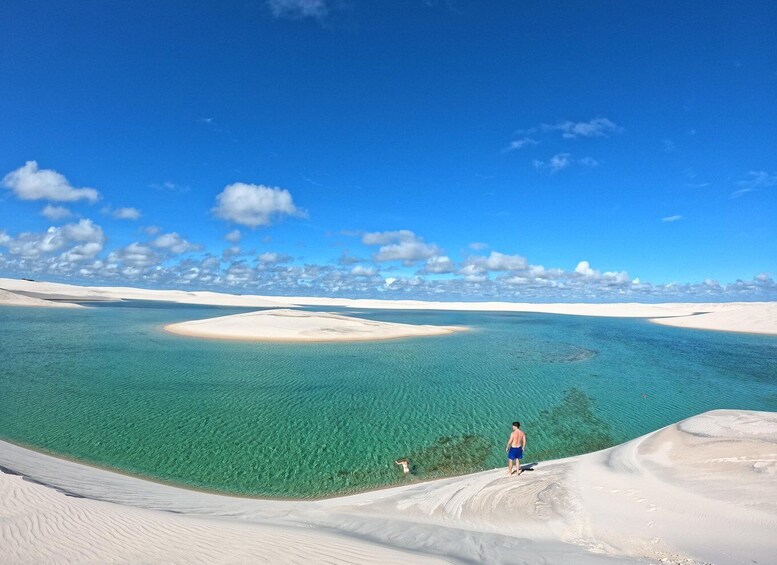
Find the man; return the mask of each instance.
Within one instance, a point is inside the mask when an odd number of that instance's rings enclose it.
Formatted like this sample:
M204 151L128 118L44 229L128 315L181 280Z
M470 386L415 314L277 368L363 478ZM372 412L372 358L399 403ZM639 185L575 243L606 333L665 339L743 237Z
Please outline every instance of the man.
M508 477L514 473L521 474L520 462L523 457L523 451L526 445L526 437L524 432L520 430L520 422L517 421L512 423L512 432L509 437L507 444L506 450L508 454ZM513 465L515 462L515 470L513 470Z

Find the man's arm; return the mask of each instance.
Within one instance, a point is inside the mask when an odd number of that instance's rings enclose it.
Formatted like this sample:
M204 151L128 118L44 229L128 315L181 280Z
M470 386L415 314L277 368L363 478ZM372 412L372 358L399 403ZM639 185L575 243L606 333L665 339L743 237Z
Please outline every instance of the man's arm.
M526 435L524 432L522 435L522 449L525 449L526 447Z
M512 443L513 436L512 432L511 434L508 438L506 449L506 451L509 451L509 449Z

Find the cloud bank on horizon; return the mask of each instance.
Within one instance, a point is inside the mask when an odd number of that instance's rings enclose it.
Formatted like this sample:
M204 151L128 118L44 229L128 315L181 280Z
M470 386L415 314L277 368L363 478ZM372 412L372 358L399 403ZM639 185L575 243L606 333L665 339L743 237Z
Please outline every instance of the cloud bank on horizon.
M322 264L296 263L293 257L273 252L244 251L239 245L243 235L238 228L230 230L223 237L230 245L218 256L174 232L162 233L156 226L143 229L147 239L107 251L104 229L87 218L38 232L23 232L13 235L0 230L0 273L93 283L139 284L145 286L206 288L258 293L442 299L567 300L744 300L777 298L777 284L768 273L759 273L750 280L723 284L710 278L698 283L651 284L629 276L625 271L599 271L582 259L572 270L531 264L524 256L484 250L489 246L481 242L472 242L465 257L458 262L445 255L444 249L407 229L378 232L343 231L343 235L358 240L364 248L373 250L369 258L341 257ZM215 198L212 215L235 225L256 228L287 217L307 218L307 213L296 206L289 190L239 182L227 185ZM78 193L60 172L39 168L33 160L6 175L2 185L21 199L72 201L82 197L91 203L98 199L99 192ZM72 212L46 203L40 214L51 220L65 220ZM141 213L133 207L102 210L115 219L138 219ZM413 269L413 274L398 274L397 266ZM677 222L682 216L663 217L662 222ZM200 210L203 222L208 217Z
M329 0L273 0L229 6L173 0L142 10L128 2L107 13L47 4L32 16L20 6L8 6L6 19L18 33L2 35L0 122L0 275L83 283L222 290L242 293L465 300L560 301L777 300L777 108L772 99L777 80L777 44L769 23L777 18L777 3L708 6L703 17L692 6L633 6L615 11L605 4L488 6L471 0L457 2L351 3Z

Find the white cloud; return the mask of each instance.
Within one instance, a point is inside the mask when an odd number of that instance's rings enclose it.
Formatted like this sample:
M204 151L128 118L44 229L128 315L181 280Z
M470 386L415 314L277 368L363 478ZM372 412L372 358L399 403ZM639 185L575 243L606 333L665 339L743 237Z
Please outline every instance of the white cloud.
M259 257L259 261L263 263L270 264L286 263L292 260L291 256L279 254L275 252L264 252Z
M739 185L758 188L765 187L777 186L777 173L769 173L763 170L758 171L750 171L748 174L748 178L738 182Z
M665 223L670 223L679 221L683 219L683 215L671 215L673 216L664 217L660 220Z
M752 192L757 189L751 188L744 188L735 191L731 193L730 197L733 199L739 198L744 195L748 193Z
M375 268L361 265L357 265L351 269L350 274L354 276L367 277L372 277L378 275L378 270Z
M577 159L574 159L570 153L560 153L552 156L549 160L545 161L534 159L533 166L538 169L548 169L552 175L575 164L588 168L593 168L599 166L600 162L593 158L588 156Z
M124 207L113 210L111 213L112 216L117 219L132 220L138 220L141 216L141 212L137 209L133 207Z
M777 173L770 173L763 170L757 171L750 171L745 179L738 181L737 185L744 187L731 193L731 198L738 198L750 192L758 191L760 189L775 186L777 186Z
M150 246L136 242L112 252L108 255L107 263L119 263L137 269L143 269L158 264L162 258ZM132 270L126 273L134 273Z
M409 241L414 241L418 239L414 232L407 230L398 230L396 231L374 232L369 232L362 235L362 242L366 245L385 245L391 243Z
M380 262L395 261L402 261L407 267L419 261L441 254L441 250L438 246L424 242L422 238L407 229L398 231L374 232L362 234L362 242L367 245L380 245L378 252L373 255L373 260Z
M40 257L62 249L74 243L78 244L70 250L80 254L84 254L92 256L101 251L105 238L103 230L89 219L83 219L78 222L58 227L51 227L43 233L24 232L13 238L5 235L4 240L10 254L19 256L25 259L36 259Z
M585 167L591 168L599 166L600 162L591 157L584 157L577 160L577 163Z
M187 193L190 189L188 186L180 185L170 181L165 181L160 183L152 183L150 187L160 191L167 191L181 193Z
M570 166L573 162L569 153L561 153L552 156L548 161L534 160L533 162L533 166L538 169L549 169L551 174L554 174Z
M481 242L473 242L468 245L469 249L476 250L483 250L489 247L488 244Z
M584 122L565 121L554 124L543 124L540 128L544 131L559 131L564 138L571 139L581 137L608 137L610 134L623 132L623 128L606 118L600 117Z
M575 273L576 273L585 277L591 277L595 276L596 271L591 268L588 261L582 261L578 263L575 269Z
M70 210L64 207L60 206L54 206L49 204L45 206L40 214L50 220L54 221L68 217L72 214Z
M241 230L236 229L229 232L225 235L225 239L233 243L238 243L241 239L242 235L240 231Z
M217 197L217 205L212 211L220 218L253 228L270 224L275 217L290 216L305 217L306 213L295 205L291 194L288 190L276 187L269 187L262 185L235 183L227 186Z
M479 256L472 256L467 258L464 265L473 265L483 270L492 271L517 271L526 269L529 265L525 257L518 255L508 255L493 251L487 257Z
M200 246L192 243L183 238L177 232L173 232L161 235L154 240L152 244L155 247L167 250L174 254L180 254L199 250Z
M509 152L521 149L528 146L536 145L540 142L532 138L528 137L522 137L522 138L511 141L509 145L502 150L504 153Z
M428 258L422 270L424 273L433 274L448 274L454 272L455 268L454 262L447 256L436 256Z
M463 276L464 280L468 282L484 282L488 280L488 277L484 269L473 264L466 264L458 273Z
M23 166L7 174L2 181L3 186L13 191L20 200L38 200L63 201L71 202L83 199L93 203L100 198L99 192L92 188L74 188L68 181L65 176L51 169L38 169L37 161L27 161Z
M268 0L267 4L273 16L277 18L299 19L306 18L322 19L329 14L329 10L326 0Z
M102 214L111 216L116 219L127 220L138 220L141 216L141 211L133 207L123 207L114 209L110 206L106 206L101 209Z

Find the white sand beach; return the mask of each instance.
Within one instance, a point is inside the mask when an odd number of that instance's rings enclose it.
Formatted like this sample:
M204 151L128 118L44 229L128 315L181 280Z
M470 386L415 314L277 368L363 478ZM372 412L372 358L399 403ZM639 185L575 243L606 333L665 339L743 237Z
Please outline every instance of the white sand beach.
M462 331L467 328L448 326L416 325L374 321L340 314L286 309L273 309L171 324L164 327L165 331L186 336L220 339L259 341L324 342L379 340L449 334L455 331Z
M497 302L441 302L402 300L351 299L312 297L272 297L228 294L202 291L150 290L125 287L89 287L64 284L0 278L0 289L38 299L83 301L100 300L137 300L166 301L189 304L268 308L293 308L301 306L337 307L373 309L479 311L543 313L566 315L641 318L665 325L687 328L777 335L777 302L685 303L644 304L638 303L584 304L544 304Z
M705 413L609 449L563 460L543 462L519 476L506 477L503 469L317 501L275 501L225 496L177 488L60 459L0 441L0 547L6 564L138 562L150 563L321 562L353 563L476 562L501 563L633 563L736 564L773 562L777 545L777 413L719 410Z

